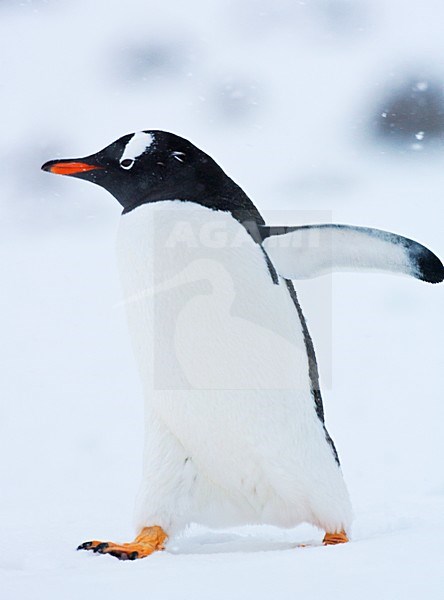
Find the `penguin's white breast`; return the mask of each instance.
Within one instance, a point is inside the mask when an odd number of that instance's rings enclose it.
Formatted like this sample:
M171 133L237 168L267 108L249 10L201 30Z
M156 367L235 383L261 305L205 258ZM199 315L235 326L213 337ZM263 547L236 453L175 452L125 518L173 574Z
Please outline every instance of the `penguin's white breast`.
M119 231L118 254L131 335L145 385L154 390L308 390L308 364L300 322L284 282L273 283L262 251L243 227L228 213L211 210L197 204L174 200L143 205L122 216Z

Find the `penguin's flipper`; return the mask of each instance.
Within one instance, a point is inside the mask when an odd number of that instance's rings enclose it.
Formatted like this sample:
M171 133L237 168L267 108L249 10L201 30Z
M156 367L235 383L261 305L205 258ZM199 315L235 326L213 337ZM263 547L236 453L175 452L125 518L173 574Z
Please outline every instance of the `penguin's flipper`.
M402 273L430 283L438 283L444 280L444 268L439 258L424 246L410 239L388 232L376 229L333 224L292 227L258 226L263 246L278 273L286 279L306 279L337 271L374 271Z
M133 560L146 557L156 551L164 550L164 544L167 539L167 535L160 526L153 526L143 528L138 536L131 543L118 544L111 542L89 541L78 546L77 550L89 550L101 554L109 554L121 560Z

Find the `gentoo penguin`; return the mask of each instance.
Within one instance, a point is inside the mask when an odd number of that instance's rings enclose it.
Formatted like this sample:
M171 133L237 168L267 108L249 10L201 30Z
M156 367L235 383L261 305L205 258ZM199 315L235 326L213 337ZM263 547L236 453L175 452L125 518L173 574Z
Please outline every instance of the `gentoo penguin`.
M53 160L43 165L42 170L92 181L109 191L123 207L118 236L118 255L130 333L146 396L146 436L143 478L137 502L137 536L132 543L86 542L78 548L132 560L164 548L165 541L193 521L214 528L257 523L289 528L306 521L325 531L324 544L347 543L352 519L352 510L335 446L326 429L313 344L292 281L340 269L372 269L403 273L431 283L443 281L444 266L432 252L416 242L394 234L373 229L339 225L268 227L252 201L209 156L185 139L164 131L144 131L124 136L97 153L80 159Z

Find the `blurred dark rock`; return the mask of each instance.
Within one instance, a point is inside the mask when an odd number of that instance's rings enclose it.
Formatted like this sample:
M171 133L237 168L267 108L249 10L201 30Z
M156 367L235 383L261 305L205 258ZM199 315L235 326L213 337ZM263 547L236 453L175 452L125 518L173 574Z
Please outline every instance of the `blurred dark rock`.
M388 94L386 100L382 102L373 123L373 130L378 137L396 145L410 145L413 150L418 150L426 145L438 142L444 142L444 87L442 82L428 78L411 77Z

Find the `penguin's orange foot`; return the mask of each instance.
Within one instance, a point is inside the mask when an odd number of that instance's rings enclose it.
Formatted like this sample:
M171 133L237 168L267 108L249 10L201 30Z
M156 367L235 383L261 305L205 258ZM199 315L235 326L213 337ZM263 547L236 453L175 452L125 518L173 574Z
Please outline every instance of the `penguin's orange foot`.
M341 531L342 532L332 533L326 533L323 540L323 545L333 545L350 542L345 532Z
M88 541L78 546L77 550L90 550L96 553L105 554L109 554L121 560L133 560L146 557L156 551L160 551L164 549L164 543L167 538L167 534L158 526L144 527L140 533L133 542L121 544L116 544L112 542Z

